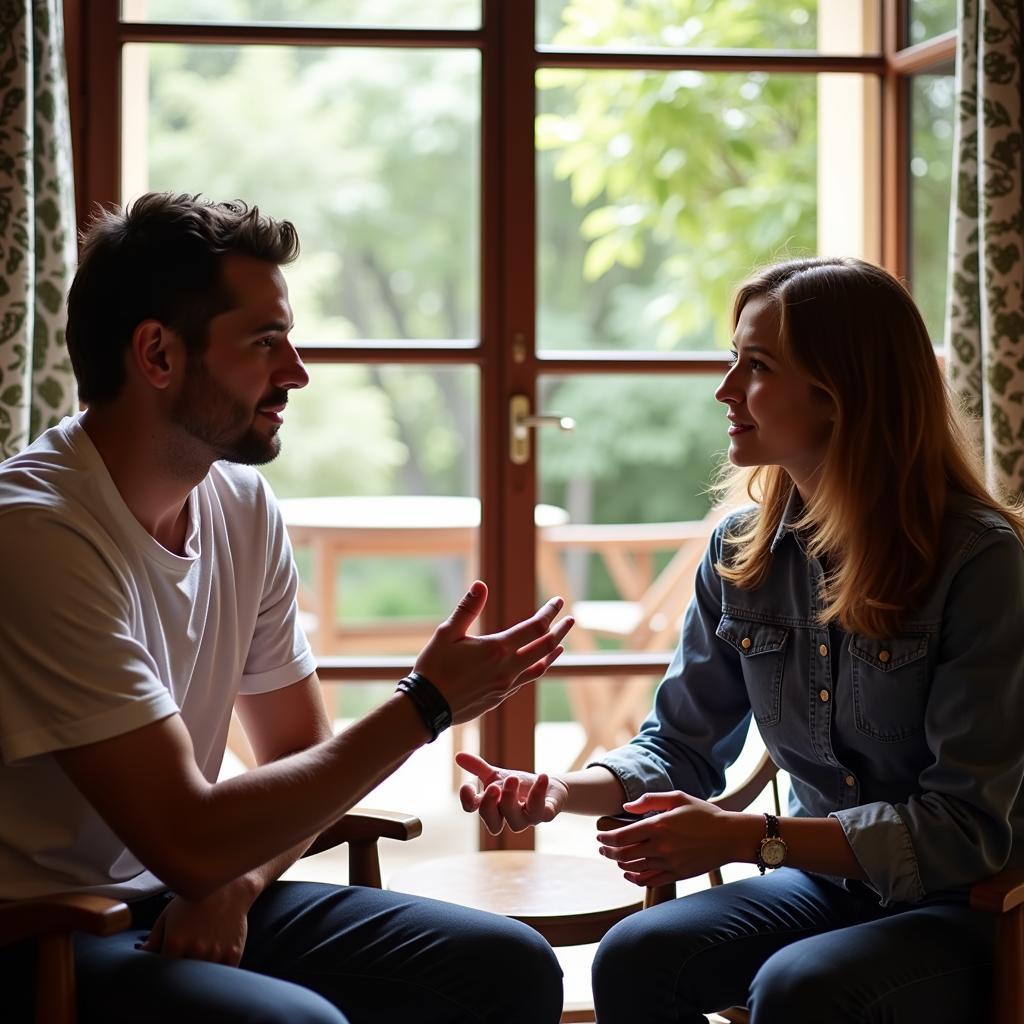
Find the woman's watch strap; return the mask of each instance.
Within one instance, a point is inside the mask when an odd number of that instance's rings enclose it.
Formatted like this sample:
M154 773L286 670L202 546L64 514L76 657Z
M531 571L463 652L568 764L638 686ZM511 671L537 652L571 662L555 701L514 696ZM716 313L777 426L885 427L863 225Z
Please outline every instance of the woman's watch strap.
M775 815L764 813L765 823L765 836L761 839L755 862L761 874L765 873L766 869L774 869L780 867L785 861L788 851L787 845L780 835L779 820Z

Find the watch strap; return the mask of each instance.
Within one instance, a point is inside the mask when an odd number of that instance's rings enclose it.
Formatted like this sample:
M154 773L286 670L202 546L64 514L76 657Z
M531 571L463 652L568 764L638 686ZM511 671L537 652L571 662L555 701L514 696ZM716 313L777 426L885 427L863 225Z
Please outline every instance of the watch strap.
M433 742L441 732L453 724L453 718L450 706L443 695L432 682L420 673L413 671L399 681L396 686L396 692L402 692L411 699L430 735L429 742Z

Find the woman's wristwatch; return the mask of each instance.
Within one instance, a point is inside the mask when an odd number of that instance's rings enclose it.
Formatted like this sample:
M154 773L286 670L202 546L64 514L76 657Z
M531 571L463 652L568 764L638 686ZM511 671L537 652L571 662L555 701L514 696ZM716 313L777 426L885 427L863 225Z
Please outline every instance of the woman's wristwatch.
M764 813L766 827L765 836L761 839L756 859L756 863L763 876L766 870L781 867L785 861L788 851L787 843L780 837L778 818L772 814Z

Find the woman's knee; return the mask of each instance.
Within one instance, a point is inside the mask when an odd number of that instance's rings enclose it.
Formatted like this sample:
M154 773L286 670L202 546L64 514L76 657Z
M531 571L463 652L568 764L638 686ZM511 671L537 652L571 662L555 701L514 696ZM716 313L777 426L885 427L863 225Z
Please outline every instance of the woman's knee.
M782 949L769 958L755 974L750 986L749 1006L752 1024L773 1024L782 1020L789 1024L814 1024L826 1020L833 1024L844 1024L860 1020L861 1007L850 1002L844 995L844 988L831 965L824 963L810 951L801 949L798 944Z

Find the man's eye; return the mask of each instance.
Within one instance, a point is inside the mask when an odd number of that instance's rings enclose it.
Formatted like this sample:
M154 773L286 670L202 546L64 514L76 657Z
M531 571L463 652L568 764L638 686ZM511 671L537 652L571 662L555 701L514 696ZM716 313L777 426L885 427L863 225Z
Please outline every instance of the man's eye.
M257 343L258 346L263 347L270 348L274 346L275 340L272 336L268 336L260 339Z

